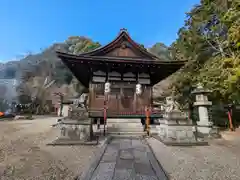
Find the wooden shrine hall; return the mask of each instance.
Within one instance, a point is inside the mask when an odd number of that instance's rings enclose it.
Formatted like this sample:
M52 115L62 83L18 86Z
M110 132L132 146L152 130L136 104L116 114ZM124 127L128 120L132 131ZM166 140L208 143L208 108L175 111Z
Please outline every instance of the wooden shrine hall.
M126 29L121 29L120 33L113 41L106 45L89 52L78 55L69 54L61 52L57 52L57 55L70 70L74 75L85 87L89 88L89 98L88 102L89 112L89 116L93 118L99 118L103 117L103 112L104 102L107 102L107 113L107 117L122 117L123 114L133 114L144 115L144 110L146 106L151 106L152 102L152 87L159 82L178 70L184 65L184 61L168 61L160 59L155 55L149 52L133 40L128 33ZM107 81L111 84L111 89L107 96L107 101L105 99L104 86ZM136 94L136 85L141 84L141 94Z

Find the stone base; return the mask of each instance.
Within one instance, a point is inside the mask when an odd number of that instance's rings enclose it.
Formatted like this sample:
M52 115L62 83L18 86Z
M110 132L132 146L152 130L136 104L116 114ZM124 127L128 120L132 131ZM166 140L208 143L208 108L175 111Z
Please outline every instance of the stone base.
M210 137L215 138L221 138L221 136L220 132L219 127L213 126L210 132Z
M71 121L67 122L62 122L60 125L60 131L61 131L59 139L64 139L64 141L82 141L80 142L87 141L91 141L91 138L92 130L90 127L90 123L89 121L85 122L74 121Z
M210 126L199 126L201 125L197 126L197 131L198 137L203 138L219 138L221 137L218 127Z
M162 118L164 119L159 119L159 123L161 124L172 125L188 125L186 126L192 125L192 121L184 119L175 119L177 120Z
M212 127L204 126L197 126L197 130L199 134L203 134L204 136L208 136L210 134Z
M195 136L193 132L193 126L189 125L184 125L174 124L176 125L170 124L172 125L166 124L159 124L161 125L157 127L158 129L158 135L163 141L170 142L196 142L196 140Z
M205 146L209 145L207 141L203 141L187 142L181 142L171 141L167 141L162 139L158 136L154 135L155 136L151 136L154 138L168 146Z

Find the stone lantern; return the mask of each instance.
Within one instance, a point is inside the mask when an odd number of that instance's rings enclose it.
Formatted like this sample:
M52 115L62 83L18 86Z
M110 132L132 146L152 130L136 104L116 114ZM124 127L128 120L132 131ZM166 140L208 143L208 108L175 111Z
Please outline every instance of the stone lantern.
M197 88L191 93L195 95L195 101L193 105L198 108L198 113L199 121L197 121L198 128L198 132L202 133L204 135L209 135L211 130L212 130L213 123L209 121L209 115L208 108L212 106L212 102L208 100L208 95L211 91L208 90L204 88L203 87L200 83L199 85L198 83Z

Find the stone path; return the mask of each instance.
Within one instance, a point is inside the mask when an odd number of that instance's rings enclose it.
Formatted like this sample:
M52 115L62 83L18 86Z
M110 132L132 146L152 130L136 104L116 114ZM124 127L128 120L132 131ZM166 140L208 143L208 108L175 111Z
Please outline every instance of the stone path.
M114 138L109 144L106 149L97 167L91 176L91 180L160 180L167 179L164 173L157 162L148 146L145 141L138 138Z

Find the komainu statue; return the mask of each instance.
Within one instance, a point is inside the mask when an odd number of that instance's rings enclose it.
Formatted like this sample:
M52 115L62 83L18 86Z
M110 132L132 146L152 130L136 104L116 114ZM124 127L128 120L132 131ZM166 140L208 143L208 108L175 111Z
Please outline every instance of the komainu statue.
M176 111L180 111L180 107L179 109L180 106L178 102L174 101L174 98L171 96L167 97L166 99L165 112L168 113L169 112Z

